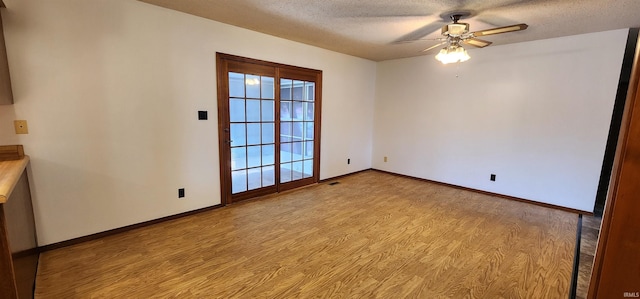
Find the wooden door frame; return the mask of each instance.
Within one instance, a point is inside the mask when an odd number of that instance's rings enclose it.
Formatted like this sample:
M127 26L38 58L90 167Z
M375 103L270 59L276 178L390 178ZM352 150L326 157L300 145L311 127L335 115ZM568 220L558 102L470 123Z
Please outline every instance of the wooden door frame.
M263 70L270 69L275 69L274 85L279 87L281 75L293 77L297 80L315 81L314 118L314 142L313 177L280 184L280 163L279 154L275 154L274 174L275 184L273 189L269 187L248 191L237 197L235 201L247 199L266 194L283 191L314 183L318 183L320 175L321 114L322 92L322 71L239 56L216 52L216 68L218 123L218 137L221 204L224 205L232 203L231 182L226 173L231 168L230 154L224 149L230 137L225 124L229 124L228 86L222 78L228 78L229 64L249 64ZM280 125L280 106L275 105L275 129L276 147L273 153L279 153ZM275 88L275 104L279 103L280 92L279 88Z
M587 298L622 298L625 292L640 292L640 273L636 272L640 265L640 249L628 244L640 244L640 238L637 233L640 228L640 189L637 175L640 171L640 45L640 39L636 44L635 54L618 143L616 151L610 185L603 216L591 277Z

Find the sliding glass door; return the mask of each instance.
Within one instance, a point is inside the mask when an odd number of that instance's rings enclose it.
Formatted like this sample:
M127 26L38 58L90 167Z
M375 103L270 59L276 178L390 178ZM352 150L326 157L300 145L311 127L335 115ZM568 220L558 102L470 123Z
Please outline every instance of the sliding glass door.
M280 86L280 182L285 183L294 181L314 176L313 164L314 156L314 116L315 82L295 80L291 79L280 79Z
M229 203L244 199L294 188L318 182L319 164L319 118L321 72L223 54L218 54L218 101L220 168L223 203Z
M229 122L230 138L229 142L231 165L231 193L236 194L275 185L275 100L274 77L233 72L229 72Z

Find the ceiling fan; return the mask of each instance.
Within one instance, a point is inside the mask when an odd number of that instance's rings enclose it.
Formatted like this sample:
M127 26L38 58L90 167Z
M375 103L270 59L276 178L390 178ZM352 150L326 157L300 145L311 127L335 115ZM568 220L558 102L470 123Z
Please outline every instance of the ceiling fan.
M424 53L440 46L445 45L436 56L435 58L444 64L467 61L470 57L461 44L469 45L480 48L483 48L492 44L492 42L477 38L478 37L505 33L519 31L527 29L528 25L524 23L501 27L472 32L469 31L470 25L466 23L459 22L461 18L469 17L469 12L455 12L450 15L450 19L454 23L445 25L441 28L441 34L443 37L437 40L444 40L440 43L423 50Z

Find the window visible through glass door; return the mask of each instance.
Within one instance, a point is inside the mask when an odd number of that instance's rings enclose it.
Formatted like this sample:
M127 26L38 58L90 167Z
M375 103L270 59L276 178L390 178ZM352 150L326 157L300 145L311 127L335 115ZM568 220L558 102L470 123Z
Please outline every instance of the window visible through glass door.
M314 173L314 105L315 83L304 81L288 79L280 79L280 86L280 182L284 183L299 180L305 178L312 177Z

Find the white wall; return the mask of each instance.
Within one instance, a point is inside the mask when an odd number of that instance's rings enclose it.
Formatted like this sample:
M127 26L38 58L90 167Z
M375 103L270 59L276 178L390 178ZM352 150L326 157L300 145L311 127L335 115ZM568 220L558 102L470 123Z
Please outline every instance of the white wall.
M0 144L24 144L26 153L32 157L31 181L39 243L43 245L213 205L220 204L216 107L215 53L220 52L323 70L323 87L321 179L370 168L376 67L374 62L341 54L222 24L132 0L66 0L62 1L6 0L7 10L2 12L16 105L0 107ZM27 119L31 134L16 137L12 132L12 119ZM210 121L197 121L197 110L209 110ZM180 186L186 188L186 199L177 200L177 190ZM346 165L346 158L352 158L352 165Z
M470 50L471 61L456 65L442 65L430 56L389 61L378 63L373 159L374 168L580 210L592 211L611 117L627 34L627 30L613 31ZM498 175L495 183L488 180L492 173ZM388 156L388 163L383 162L383 156Z

